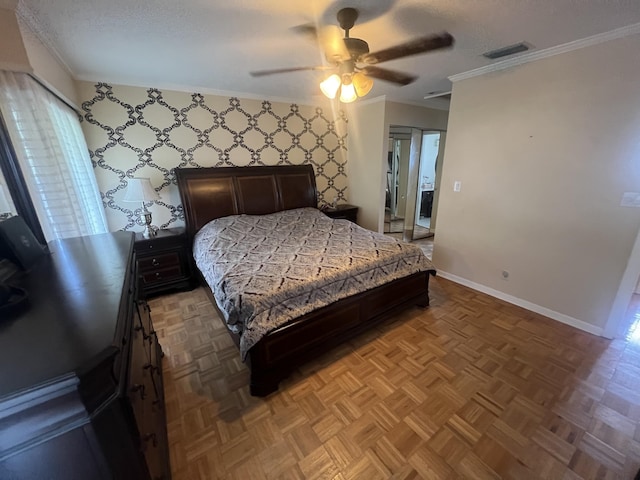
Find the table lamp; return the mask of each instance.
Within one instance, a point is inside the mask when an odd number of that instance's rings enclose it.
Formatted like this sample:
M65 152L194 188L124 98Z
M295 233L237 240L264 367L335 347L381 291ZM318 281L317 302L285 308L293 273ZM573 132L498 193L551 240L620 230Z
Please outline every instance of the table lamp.
M145 202L151 202L160 199L160 197L153 187L149 178L136 177L128 179L125 196L123 201L128 202L141 202L143 207L142 214L144 217L145 225L145 229L143 233L143 238L149 238L155 236L156 234L155 230L151 228L152 216L151 212L147 208Z

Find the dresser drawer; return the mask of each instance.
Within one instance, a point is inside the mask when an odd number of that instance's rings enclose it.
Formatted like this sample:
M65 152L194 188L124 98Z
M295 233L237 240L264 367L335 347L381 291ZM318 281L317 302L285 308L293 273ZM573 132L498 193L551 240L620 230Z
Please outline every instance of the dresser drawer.
M165 282L173 280L178 279L184 276L181 265L175 266L148 272L141 272L142 281L144 286L148 286Z
M145 256L138 259L138 266L141 273L151 270L157 270L180 265L180 255L176 252L170 252L152 256Z
M137 310L137 314L135 318L135 325L140 327L143 331L145 338L153 332L153 327L150 312L150 308L147 302L143 300L139 300L136 302Z
M168 456L166 445L161 440L164 434L162 425L165 421L165 413L163 408L158 405L154 404L149 412L149 429L141 433L141 450L144 454L151 479L168 479L163 475L164 467L163 459Z

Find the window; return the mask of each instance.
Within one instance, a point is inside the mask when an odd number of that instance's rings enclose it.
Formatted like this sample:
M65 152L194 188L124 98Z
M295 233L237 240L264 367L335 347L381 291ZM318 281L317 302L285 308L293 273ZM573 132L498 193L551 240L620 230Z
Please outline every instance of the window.
M102 233L107 231L104 209L89 156L78 118L74 111L26 74L0 71L0 109L16 162L22 174L24 182L46 240ZM20 208L14 196L16 206L22 215L24 210ZM6 164L2 170L8 177Z

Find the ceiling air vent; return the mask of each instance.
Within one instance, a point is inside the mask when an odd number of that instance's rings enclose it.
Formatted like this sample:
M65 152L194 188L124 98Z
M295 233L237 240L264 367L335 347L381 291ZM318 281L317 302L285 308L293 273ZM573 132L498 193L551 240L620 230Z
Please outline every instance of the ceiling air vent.
M530 49L530 45L523 42L515 44L487 52L481 55L487 58L492 59L496 59L507 56L526 51Z

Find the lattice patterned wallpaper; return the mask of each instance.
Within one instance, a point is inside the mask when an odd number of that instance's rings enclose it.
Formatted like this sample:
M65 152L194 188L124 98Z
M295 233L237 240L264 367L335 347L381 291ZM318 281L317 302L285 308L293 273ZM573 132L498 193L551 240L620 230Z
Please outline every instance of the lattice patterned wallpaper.
M243 166L311 163L315 170L320 202L330 203L336 196L340 202L346 200L346 115L341 110L334 119L333 112L317 107L155 89L80 82L78 86L82 100L83 126L111 230L141 230L140 205L122 202L128 178L147 176L162 198L149 208L153 214L153 224L162 228L183 225L183 213L173 171L174 167Z

